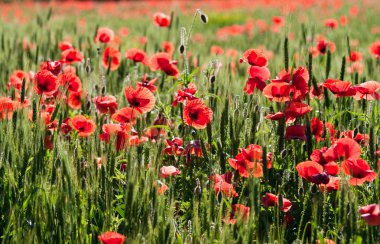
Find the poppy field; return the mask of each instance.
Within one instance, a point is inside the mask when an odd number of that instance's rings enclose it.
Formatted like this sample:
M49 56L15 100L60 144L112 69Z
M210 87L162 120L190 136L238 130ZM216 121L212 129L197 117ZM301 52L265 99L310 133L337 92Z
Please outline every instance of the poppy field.
M380 6L376 0L350 1L299 0L289 1L258 0L224 1L206 1L44 2L0 3L0 243L332 243L380 243L380 106Z

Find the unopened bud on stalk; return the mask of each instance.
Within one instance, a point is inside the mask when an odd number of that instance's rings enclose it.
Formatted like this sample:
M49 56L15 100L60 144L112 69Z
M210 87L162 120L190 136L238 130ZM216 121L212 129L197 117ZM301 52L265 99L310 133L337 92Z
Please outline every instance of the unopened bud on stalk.
M90 108L91 106L91 101L89 100L87 100L86 107L87 112Z
M179 48L180 53L183 54L185 50L185 46L181 44Z
M85 66L85 70L87 74L88 72L88 75L91 71L91 67L90 60L91 59L87 58Z
M179 50L182 55L185 51L186 37L186 29L183 27L181 27L180 32L180 45Z
M210 82L213 83L214 83L216 79L215 75L212 75L210 78Z
M200 18L202 22L206 24L207 22L208 24L208 16L199 9L197 9L197 11L200 15Z

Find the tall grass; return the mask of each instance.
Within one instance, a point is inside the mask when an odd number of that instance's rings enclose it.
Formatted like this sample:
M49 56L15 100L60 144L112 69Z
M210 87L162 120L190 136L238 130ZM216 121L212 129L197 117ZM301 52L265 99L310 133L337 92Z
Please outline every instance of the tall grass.
M368 45L380 36L368 35L368 27L376 24L378 10L367 10L362 18L353 19L349 26L327 31L320 22L318 11L306 10L308 17L304 24L298 23L298 17L306 14L298 11L287 16L286 28L277 33L254 31L253 37L237 36L221 41L215 37L215 31L222 26L245 22L248 17L269 19L278 13L275 9L249 12L242 16L237 11L215 14L208 12L208 23L204 24L198 19L175 12L171 29L160 29L154 26L149 18L143 17L123 23L111 16L104 18L88 13L86 30L79 29L76 18L70 16L55 18L54 11L38 13L26 24L0 22L0 95L14 97L14 91L5 87L13 70L37 71L42 60L59 60L58 42L70 36L73 43L90 61L90 72L86 72L86 63L75 65L88 95L83 99L81 111L75 111L68 108L64 101L58 101L55 116L60 126L63 119L78 114L89 115L97 124L97 131L88 138L82 138L73 133L64 135L58 131L47 132L40 117L39 96L34 94L31 83L24 93L32 105L14 113L11 119L0 120L0 238L3 243L98 243L97 236L110 229L126 235L128 243L280 243L311 243L328 238L340 243L377 243L380 239L380 227L370 227L359 218L358 207L379 202L380 180L360 186L350 186L343 174L341 189L333 193L320 192L316 186L301 179L294 168L296 164L308 159L312 150L331 145L331 140L317 142L310 135L307 141L284 141L284 121L278 122L263 119L275 107L257 91L252 95L244 95L243 88L247 77L245 64L238 64L234 73L229 66L231 57L210 55L210 46L217 44L225 49L236 48L240 55L244 50L263 45L274 54L268 65L273 77L282 69L303 66L308 67L311 77L309 88L328 78L339 78L353 81L380 80L379 64L368 52ZM203 157L191 156L189 165L185 156L175 157L163 154L165 138L116 151L114 145L101 142L99 136L104 119L97 114L90 99L104 92L117 97L120 108L128 105L122 89L140 80L144 72L159 77L156 109L140 118L135 128L140 135L150 126L159 112L169 116L174 126L162 127L170 136L181 136L186 144L192 140L200 140ZM190 39L184 53L191 52L192 56L189 60L176 51L174 56L184 74L181 78L183 83L194 82L198 88L197 96L205 98L214 113L213 121L206 130L195 130L183 124L180 106L173 108L170 103L179 82L124 58L118 70L109 72L100 65L103 46L93 43L93 36L97 26L109 26L115 30L124 25L130 29L130 34L119 46L122 53L128 48L140 45L134 38L143 35L147 36L149 42L143 47L150 55L159 51L162 41L169 40L180 47L180 27L185 26ZM313 109L311 116L333 123L341 131L355 129L370 135L370 144L362 149L362 157L368 161L373 169L377 169L375 151L378 147L379 120L378 101L356 102L352 98L338 100L328 93L322 102L311 98L309 102ZM215 194L208 177L214 173L222 174L233 170L226 161L250 144L259 144L268 152L273 152L273 168L266 171L263 179L234 177L239 197L232 200ZM359 41L358 49L364 53L365 66L363 74L346 74L347 37ZM293 219L287 223L279 208L264 208L259 200L267 191L290 199L293 205L290 213ZM336 52L314 58L307 53L315 33L322 33L337 44ZM250 216L248 222L239 221L234 225L225 224L223 220L235 202L251 207ZM159 195L153 184L159 178L159 169L164 165L174 165L182 171L180 175L162 180L170 189L163 195ZM52 133L53 150L46 150L44 140L46 133ZM213 64L218 61L224 64L210 83ZM204 43L200 44L192 41L190 32L203 34ZM207 66L202 71L191 63L193 57L198 57L200 66ZM36 45L32 48L22 48L23 38ZM309 125L309 117L301 118L301 124ZM97 157L102 157L102 167L98 166ZM33 111L32 122L28 117L29 111ZM294 39L286 37L294 32Z

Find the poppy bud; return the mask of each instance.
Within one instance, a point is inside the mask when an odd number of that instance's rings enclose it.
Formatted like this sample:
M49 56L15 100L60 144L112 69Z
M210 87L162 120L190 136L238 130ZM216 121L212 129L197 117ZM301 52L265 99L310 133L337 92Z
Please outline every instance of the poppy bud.
M199 9L196 11L200 14L200 18L202 22L206 24L207 22L208 24L208 16Z
M86 110L89 110L91 106L91 101L87 101L86 106Z
M185 50L185 47L182 43L179 48L180 53L183 54Z
M210 82L213 83L214 83L216 79L215 75L212 75L210 78Z
M86 73L90 73L91 72L91 68L90 59L88 58L86 62L86 64L85 69Z
M196 186L194 190L194 195L198 196L202 193L202 189L201 188L199 179L197 177L196 182Z
M201 17L202 22L206 24L208 21L208 16L203 13L202 12Z

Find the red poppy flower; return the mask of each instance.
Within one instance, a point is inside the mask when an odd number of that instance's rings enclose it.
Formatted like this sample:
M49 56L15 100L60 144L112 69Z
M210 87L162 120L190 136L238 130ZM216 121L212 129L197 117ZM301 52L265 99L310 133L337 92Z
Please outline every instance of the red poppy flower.
M129 138L129 145L133 146L137 146L142 144L150 140L148 139L150 138L143 136L139 137L138 135L134 135L130 137Z
M70 120L71 120L70 118L67 118L63 119L60 129L61 132L66 135L72 130L72 128L70 124L71 124Z
M25 89L27 89L29 81L29 74L21 70L17 70L13 72L9 79L9 81L6 85L6 88L9 89L10 87L14 87L15 89L20 90L22 89L22 85L24 78L25 80Z
M221 175L217 174L213 174L209 176L209 178L212 182L217 183L223 181L224 181L230 184L232 183L233 173L231 172L226 172L226 173Z
M43 62L40 66L40 70L46 70L50 71L53 75L58 76L62 71L62 65L61 61L45 61L47 62Z
M261 146L257 145L250 144L247 148L239 148L240 153L233 158L228 159L228 161L231 167L238 171L241 176L247 178L251 176L257 177L258 178L263 176L263 170L261 161L262 159L262 150Z
M38 72L37 72L34 78L35 78L35 86L34 86L36 91L38 95L42 94L47 95L49 96L52 95L58 90L59 84L57 80L57 77L53 75L50 71L46 70L42 70Z
M142 79L140 83L139 81L137 84L137 88L140 87L145 87L149 89L152 93L155 93L157 89L156 84L155 86L157 79L158 81L158 78L154 78L150 80L147 80L147 75L145 74Z
M247 49L243 54L243 60L253 66L258 66L260 67L267 66L268 62L268 60L261 50L255 49Z
M222 193L223 196L229 198L231 198L239 196L239 194L234 190L234 186L231 184L224 181L221 181L213 184L213 188L215 191L217 196L218 195L220 194L218 193Z
M135 62L140 62L144 64L145 65L149 65L148 58L148 57L144 50L143 50L136 48L131 48L126 51L125 56L126 58L134 61Z
M183 119L185 124L193 127L196 129L203 129L212 121L213 115L213 111L208 107L207 107L201 99L197 99L195 100L187 101L187 102L183 110Z
M311 87L310 98L311 99L315 98L319 100L321 100L324 96L324 88L322 84L317 84L316 88L313 86Z
M281 102L285 102L290 100L290 96L293 91L294 88L289 83L283 82L273 82L269 84L263 89L263 95L269 99L270 101Z
M111 137L115 135L116 141L116 150L120 151L121 150L126 146L127 139L129 135L127 134L129 133L130 127L118 124L103 124L102 129L103 133L99 135L100 140L104 141L108 143L109 142Z
M95 37L95 43L99 41L103 43L107 43L111 42L114 38L114 33L112 29L104 27L100 27L102 28L98 28L97 33Z
M327 27L332 29L336 29L338 26L339 25L337 20L333 19L326 19L324 23L325 27Z
M173 166L164 166L162 167L161 167L159 176L161 177L159 178L166 178L172 176L178 175L182 172L180 170Z
M316 47L319 53L323 55L329 50L332 54L334 52L336 48L335 43L327 41L323 38L321 38L318 42Z
M171 20L170 16L166 15L163 13L155 13L153 16L154 21L157 26L164 27L168 27L170 24Z
M0 97L0 120L5 119L11 118L14 110L16 107L14 102L11 98L7 97Z
M159 180L157 180L153 182L153 188L154 186L157 190L158 195L162 195L169 189L167 185L161 181Z
M285 110L285 113L287 116L295 118L304 116L312 110L312 109L309 105L299 102L293 101L291 102L290 102Z
M371 204L360 208L359 211L360 214L362 219L367 222L368 225L372 226L376 226L380 225L380 205L378 204Z
M73 48L71 49L67 49L61 53L61 62L65 64L71 64L79 62L82 62L84 58L82 54L77 50Z
M94 133L96 129L96 125L92 120L85 117L81 115L75 115L70 121L72 128L75 129L80 137L87 137Z
M198 157L203 157L203 154L200 142L199 140L192 140L187 144L185 148L184 155L194 155ZM207 147L207 144L206 145Z
M71 73L76 74L76 68L74 66L66 65L63 69L63 73Z
M308 70L304 67L302 67L302 66L297 69L293 71L293 75L290 74L290 71L282 70L279 74L277 79L271 81L274 82L286 82L291 84L293 88L293 93L294 91L293 98L296 99L304 99L305 96L308 91L308 83L309 79L310 79Z
M59 44L59 49L62 51L64 51L68 49L72 49L73 48L73 44L72 46L71 42L67 41L61 41Z
M263 206L267 208L273 206L278 206L279 204L279 197L271 193L266 193L261 199ZM281 210L283 212L287 212L291 209L292 205L291 201L285 198L283 198L283 206Z
M138 87L134 90L132 86L128 86L125 90L125 95L131 107L135 109L141 114L146 113L150 111L154 108L155 102L156 100L153 93L148 89L144 87Z
M68 73L64 73L58 76L58 81L62 86L67 87L68 91L73 92L80 92L82 89L82 84L80 78L73 73L71 72L66 72Z
M113 113L114 115L116 108L117 110L118 104L115 96L98 96L93 99L93 103L94 102L98 112L101 114L105 114L108 113L112 115Z
M342 15L341 17L340 15L339 21L342 26L346 26L348 23L348 17L344 15Z
M125 107L123 108L122 108L112 115L112 119L120 123L130 123L134 124L137 116L137 110L131 107Z
M266 85L265 81L269 79L270 77L270 72L268 68L264 67L255 66L251 66L248 70L249 75L250 73L250 77L248 80L244 89L244 90L248 95L253 94L253 92L255 88L261 90L262 92Z
M243 221L247 221L249 219L250 209L250 208L244 205L240 204L233 204L232 207L232 211L222 220L226 223L231 224L235 224L238 219Z
M288 140L297 139L301 140L306 141L305 127L301 125L292 125L287 127L285 133L285 139Z
M181 146L183 146L183 141L181 138L175 137L171 140L167 139L165 141L166 148L164 149L164 153L167 155L174 155L178 156L182 155L185 149Z
M121 56L120 52L116 49L108 46L108 47L105 48L103 55L103 66L108 69L110 64L110 70L113 71L117 69L120 65L121 60Z
M167 54L172 55L174 51L175 48L174 47L173 43L168 41L164 41L161 46L162 46L164 52L169 53Z
M323 156L326 162L337 161L344 159L342 160L354 160L359 159L360 155L360 147L358 143L354 140L349 138L343 138L336 140L334 144L325 152L324 151Z
M123 244L126 238L127 237L123 235L116 232L106 232L99 236L98 237L99 241L103 243L104 244Z
M323 240L321 243L320 240L316 240L316 244L336 244L335 241L328 239L323 239Z
M311 130L311 132L314 136L317 142L321 141L323 140L322 135L323 137L324 127L323 122L316 117L313 117L310 122Z
M161 135L166 135L166 131L163 129L159 128L160 125L164 125L167 126L171 123L170 122L162 113L158 113L156 118L155 118L153 122L152 127L146 129L146 130L144 133L144 135L148 137L149 139L153 141L158 140Z
M351 185L360 185L364 183L365 182L371 182L377 178L377 173L372 170L371 171L369 164L364 160L360 159L356 159L354 160L346 160L342 162L342 168L345 174L350 176L352 177L349 181L350 186Z
M321 184L319 185L319 189L321 192L328 191L326 192L331 192L339 190L340 186L340 177L330 177L328 184Z
M244 86L244 91L249 95L253 94L255 88L261 91L265 88L266 84L265 82L257 78L249 78L246 83L245 88ZM254 67L253 65L252 67Z
M310 182L317 184L326 184L329 182L329 178L327 174L325 173L324 172L323 166L315 162L311 161L306 161L299 163L296 167L296 169L301 177Z
M375 55L376 58L380 58L380 41L375 41L377 42L372 43L370 46L369 50L371 54Z
M281 112L276 112L278 113L270 114L266 115L265 117L266 119L275 120L279 120L286 117L285 113Z
M365 134L357 133L355 137L353 139L361 145L366 146L367 146L369 142L369 138L370 139L368 134Z
M329 79L324 82L323 86L329 89L336 97L340 97L353 96L357 93L356 92L355 88L352 87L352 83L351 82L338 80Z
M126 37L129 33L129 29L126 27L122 27L118 30L118 34L122 37Z
M363 57L362 53L355 51L351 51L350 55L347 58L348 61L352 62L356 62L361 61Z
M282 16L275 16L273 17L272 18L272 22L275 26L280 27L284 26L285 24L285 18Z
M195 97L195 94L197 91L196 85L193 83L189 83L186 88L179 88L177 92L172 103L172 107L173 105L174 107L178 105L178 103L183 103L186 101L191 100L195 100L199 98Z
M376 81L368 81L363 83L362 83L354 87L356 91L356 93L354 97L354 99L359 100L363 99L370 100L376 100L380 99L380 95L378 92L380 89L380 84Z
M82 92L70 92L67 98L67 104L73 109L79 109L81 108L81 104L82 96L83 96Z
M225 52L224 51L220 46L213 45L212 47L211 45L211 51L210 49L211 54L220 55L221 55Z
M270 78L270 72L268 68L266 67L254 66L250 66L247 71L250 76L250 78L257 78L263 81L269 80Z
M175 64L177 63L176 61L172 61L170 55L166 53L162 52L164 53L158 53L153 55L150 60L149 62L149 66L152 71L162 70L164 72L168 75L176 78L178 77L180 73L178 69Z

